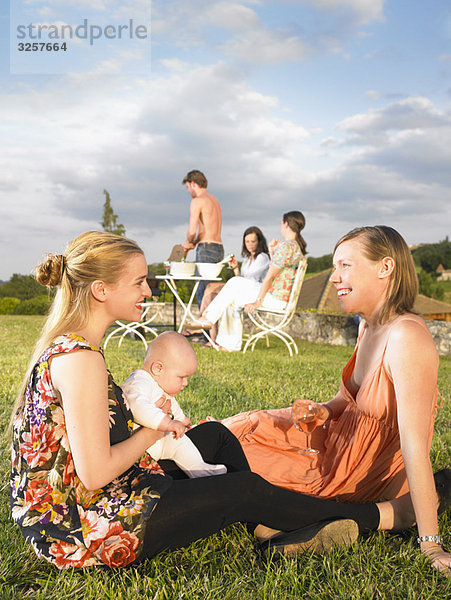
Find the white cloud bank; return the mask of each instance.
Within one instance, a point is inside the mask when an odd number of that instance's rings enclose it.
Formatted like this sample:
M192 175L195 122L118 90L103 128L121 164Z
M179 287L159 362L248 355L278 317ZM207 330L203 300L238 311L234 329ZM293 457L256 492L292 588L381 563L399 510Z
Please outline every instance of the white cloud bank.
M3 116L0 132L6 151L0 154L0 217L4 232L0 240L2 259L0 279L8 279L13 272L29 273L46 251L61 251L67 241L87 229L99 228L104 200L103 189L110 191L113 207L129 234L143 246L149 261L165 260L174 244L183 241L187 226L189 197L180 182L187 171L197 167L206 173L211 191L218 196L223 209L225 250L240 253L242 230L253 223L260 226L269 238L277 235L281 216L286 210L302 209L307 221L305 236L313 257L330 251L338 237L355 225L382 223L397 227L410 243L443 239L450 221L450 110L440 108L429 98L419 95L385 103L374 85L369 96L380 108L347 111L333 129L321 132L304 127L302 117L285 112L276 86L273 93L263 93L249 82L246 71L227 59L234 52L264 65L271 61L261 48L257 56L252 35L264 35L273 57L284 63L301 58L310 50L310 41L297 34L283 38L280 28L270 28L257 13L259 3L194 1L189 3L156 3L157 42L164 44L167 35L177 38L149 78L127 74L127 56L115 57L110 64L94 65L90 74L51 80L32 86L25 79L0 95ZM227 48L227 56L195 62L188 52L175 53L174 48L202 46L206 26L221 28L222 34L214 49ZM333 12L342 6L352 11L358 23L381 18L383 2L336 2L324 0L316 6ZM340 31L331 31L332 38L340 39ZM195 23L199 13L207 20Z

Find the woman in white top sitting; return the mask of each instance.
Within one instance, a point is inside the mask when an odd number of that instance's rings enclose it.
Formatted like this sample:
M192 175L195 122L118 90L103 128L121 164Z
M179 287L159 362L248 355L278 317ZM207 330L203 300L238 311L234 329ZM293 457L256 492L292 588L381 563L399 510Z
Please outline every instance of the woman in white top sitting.
M270 263L269 252L266 239L261 230L255 226L251 226L246 229L243 235L242 251L241 254L244 259L241 266L241 272L235 257L233 255L229 263L236 276L240 276L257 281L258 283L262 283L269 268Z
M205 329L211 329L214 324L219 322L216 343L220 348L229 351L240 351L242 341L242 325L241 312L243 308L246 313L251 313L261 307L271 310L282 310L288 302L296 271L299 264L306 251L306 244L301 234L306 223L303 214L298 211L290 211L282 216L281 232L284 241L273 240L270 245L271 262L263 283L241 276L234 277L229 280L203 313L200 319L191 325Z
M265 236L259 228L255 226L251 226L244 230L241 255L244 259L241 266L241 273L237 260L233 254L228 262L233 271L235 276L240 276L254 281L261 285L269 268L270 262L268 246ZM204 294L200 308L200 315L202 316L204 312L212 301L219 293L226 284L222 282L210 282L207 287ZM215 342L218 330L216 322L211 329L210 334L211 339ZM191 335L196 332L190 329L184 334ZM205 346L211 346L209 341Z

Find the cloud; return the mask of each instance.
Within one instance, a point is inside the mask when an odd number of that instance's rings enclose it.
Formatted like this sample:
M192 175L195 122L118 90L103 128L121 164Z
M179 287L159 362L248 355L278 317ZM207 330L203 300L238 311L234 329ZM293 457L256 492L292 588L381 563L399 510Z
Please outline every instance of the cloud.
M427 234L437 239L437 228L448 220L451 151L448 142L450 134L450 115L425 98L410 98L343 119L337 126L338 136L329 136L322 147L332 159L325 167L318 156L315 168L304 169L302 165L315 155L314 134L290 118L280 118L280 99L254 90L240 72L224 63L191 67L179 60L168 60L160 74L150 79L81 75L40 90L24 87L14 94L0 94L0 100L8 117L1 125L1 134L10 151L0 159L0 168L6 175L0 188L4 200L0 214L7 235L1 240L3 254L14 246L15 272L29 272L43 252L63 249L66 242L86 229L99 228L104 203L103 188L110 192L114 209L130 236L142 244L150 261L165 260L174 244L183 241L188 219L189 197L180 182L187 171L197 167L207 174L210 190L220 199L224 218L224 241L228 250L239 252L242 231L250 224L260 225L268 237L276 236L282 212L300 208L307 218L306 237L313 256L326 252L338 237L352 226L367 223L387 223L400 229L412 241L427 241ZM430 228L418 239L418 221ZM433 198L434 211L429 210Z
M352 14L360 24L365 24L375 20L379 21L383 19L383 8L386 0L299 0L295 3L303 4L307 3L312 5L317 9L329 12L346 12Z
M222 47L226 53L237 56L248 61L260 64L277 64L289 61L297 61L305 59L312 53L311 47L297 36L287 36L286 32L278 31L271 31L261 28L241 36L237 36L223 45Z
M322 173L308 186L307 194L314 198L319 209L338 223L343 218L351 226L380 223L390 225L400 230L410 242L437 241L441 229L443 237L447 232L447 225L451 220L451 207L449 202L451 151L448 141L451 135L451 115L449 111L438 110L429 99L416 97L389 104L379 110L371 109L366 113L350 116L339 123L337 127L344 137L330 137L323 140L323 148L328 152L333 152L341 164ZM350 151L352 146L357 146L356 151Z
M89 73L60 78L16 80L0 92L3 115L0 131L7 152L1 153L0 215L5 232L0 241L0 251L5 258L0 278L8 278L12 272L29 272L45 251L62 251L66 242L85 230L100 227L105 188L110 192L114 209L130 236L142 245L150 262L166 259L173 245L185 239L190 198L180 181L189 169L199 168L207 174L210 189L221 201L224 219L223 236L227 251L240 252L242 231L251 224L259 225L269 238L279 235L280 216L287 210L301 209L307 218L306 237L310 253L314 256L330 251L338 237L355 225L383 223L397 227L410 242L437 241L449 222L450 148L450 112L437 107L428 97L398 97L377 91L381 82L368 77L368 96L379 107L357 113L351 101L332 112L338 120L333 131L332 116L314 121L315 130L304 126L308 105L300 91L302 110L287 112L277 83L264 78L264 67L254 70L261 79L250 78L251 65L285 64L321 53L342 52L347 40L355 38L364 23L381 18L384 2L295 2L297 7L327 15L316 28L302 27L293 21L269 19L267 11L289 7L289 1L271 6L257 2L218 2L192 0L188 3L167 1L153 6L153 72L140 76L129 72L135 58L125 52L93 64ZM322 93L334 94L334 84L327 71ZM265 94L255 81L264 81Z
M451 124L450 115L435 108L433 104L429 99L422 97L412 97L389 105L380 109L372 109L365 114L360 114L344 119L339 125L339 130L353 133L393 130L418 129L445 126Z
M373 21L381 21L384 19L383 12L385 0L282 0L280 4L285 4L301 6L310 6L315 9L334 17L341 17L346 16L347 19L351 19L357 24L364 25Z
M102 213L104 187L110 192L114 209L130 235L144 231L147 239L159 239L157 257L153 246L150 253L156 258L165 258L174 243L183 241L173 233L184 235L188 217L189 198L180 181L191 167L204 170L224 205L225 220L230 224L251 219L258 203L260 214L273 214L274 202L290 204L277 182L284 179L290 186L296 184L300 171L292 165L297 147L310 137L307 130L291 121L277 116L278 99L254 91L234 70L223 64L180 71L180 65L171 63L174 69L152 80L83 76L67 78L64 85L0 96L8 120L2 123L2 136L10 151L0 160L0 169L9 176L2 189L8 205L3 221L12 232L23 230L24 215L33 215L33 237L59 246L84 229L98 228ZM60 218L63 228L51 229Z
M220 1L220 2L209 3L209 5L203 13L198 18L198 22L207 27L217 27L226 29L233 32L244 31L261 27L261 22L256 12L243 4L235 2Z
M369 90L365 92L365 95L369 98L374 100L378 100L381 96L381 94L379 91L375 90Z
M213 3L209 0L192 0L189 4L168 2L155 8L152 23L154 34L173 40L176 45L186 50L190 48L208 46L218 54L225 53L228 57L259 65L266 65L305 60L315 54L342 53L345 45L357 35L363 35L359 27L382 18L383 0L283 0L276 8L282 14L287 8L291 10L286 20L288 24L283 27L274 27L272 19L266 13L267 6L252 2L253 7L247 6L250 2L234 2L222 1ZM296 12L292 7L296 4Z

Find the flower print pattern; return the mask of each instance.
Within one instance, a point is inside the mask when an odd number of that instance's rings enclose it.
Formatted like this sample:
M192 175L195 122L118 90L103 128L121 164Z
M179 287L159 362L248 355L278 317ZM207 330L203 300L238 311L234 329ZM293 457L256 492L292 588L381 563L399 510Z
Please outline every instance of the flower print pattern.
M277 245L272 257L272 264L282 269L280 273L275 278L268 292L275 298L288 303L297 268L303 256L297 241L283 241Z
M20 448L20 453L31 468L38 466L43 466L51 457L53 452L57 451L58 445L55 437L53 428L49 427L44 423L31 428L30 432L24 432L22 438L22 444Z
M38 557L43 557L61 569L74 567L79 568L102 564L115 568L125 567L138 557L141 550L147 522L161 495L170 485L170 478L164 477L159 465L146 454L121 476L103 488L92 491L86 489L76 474L68 440L63 407L52 385L48 361L54 355L84 349L100 352L80 336L65 335L57 338L43 354L31 374L25 395L25 408L16 415L13 428L11 487L11 504L12 516L26 538L32 545ZM111 445L127 439L133 431L132 415L125 405L121 391L108 372L108 385L110 436Z

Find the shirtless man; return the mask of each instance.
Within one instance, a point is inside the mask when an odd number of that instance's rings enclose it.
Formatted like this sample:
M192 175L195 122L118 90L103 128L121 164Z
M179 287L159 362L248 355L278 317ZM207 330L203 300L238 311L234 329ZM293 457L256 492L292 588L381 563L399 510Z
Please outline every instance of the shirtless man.
M182 245L186 251L196 248L196 262L215 263L223 259L224 253L221 237L221 228L222 224L220 204L216 198L207 191L207 180L203 173L197 170L193 170L186 175L182 182L186 187L192 198L190 205L190 216L186 242ZM196 294L197 301L199 308L208 281L201 281Z

